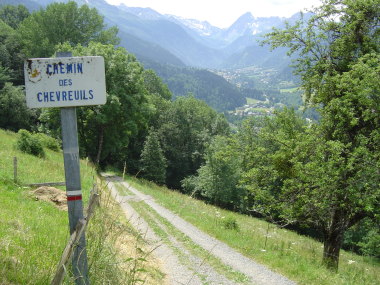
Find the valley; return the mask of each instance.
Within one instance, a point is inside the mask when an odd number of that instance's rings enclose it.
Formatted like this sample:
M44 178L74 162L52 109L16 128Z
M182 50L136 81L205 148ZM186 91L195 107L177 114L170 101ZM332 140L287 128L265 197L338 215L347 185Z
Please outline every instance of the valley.
M282 28L285 21L293 22L300 16L296 14L290 18L272 17L255 17L250 13L242 14L230 27L223 29L213 26L207 22L183 18L173 15L163 15L150 8L128 7L123 4L116 6L109 4L104 0L75 0L80 5L85 4L92 8L96 8L103 17L108 27L114 26L118 28L118 35L120 39L120 45L135 55L145 68L153 69L168 86L173 95L173 99L179 96L186 96L190 94L196 98L203 100L210 106L219 112L231 112L246 105L246 98L268 101L273 108L277 103L298 108L302 103L298 94L282 94L276 90L295 87L297 79L293 75L289 67L290 61L285 49L279 49L271 52L268 46L261 46L259 42L264 39L262 35L270 31L273 27ZM18 0L22 4L35 9L52 3L56 0L36 1L32 0ZM3 0L5 4L12 0ZM268 95L263 97L264 93Z
M67 239L67 218L52 207L45 207L30 197L26 182L62 180L62 133L65 110L77 115L70 130L77 130L79 150L69 157L82 158L82 166L88 170L83 186L89 191L99 173L106 172L127 181L114 186L153 229L186 265L203 264L208 268L214 264L216 280L246 281L238 272L224 272L226 267L209 254L211 250L193 246L196 242L151 207L152 199L179 217L244 255L301 284L379 284L380 232L379 227L380 177L377 171L380 167L380 79L380 9L377 1L326 0L318 7L311 8L312 14L302 13L287 18L253 16L256 10L251 6L228 27L221 29L203 21L159 13L153 9L110 5L108 0L0 0L0 133L0 153L0 200L6 212L0 235L1 253L0 284L28 284L38 268L37 284L47 284L59 259L59 247L38 239L29 229L29 216L34 220L32 204L55 214L66 236L60 235L60 245ZM89 242L90 263L101 261L91 272L90 278L111 284L138 284L140 274L147 274L161 284L166 275L158 267L144 266L151 251L135 242L135 238L145 243L144 235L123 226L120 209L115 214L117 220L96 224L95 243ZM63 88L58 94L51 89L32 91L27 86L32 80L41 83L46 70L31 69L30 63L47 57L62 62L63 52L74 59L97 56L104 61L104 67L84 68L91 78L91 87L77 87L68 75L69 67L48 67L47 77L59 72L62 78L51 78ZM30 97L38 101L69 101L80 95L90 98L100 93L105 101L87 106L85 99L69 110L27 104ZM130 238L129 232L134 233L135 254L118 255L119 244ZM103 90L95 92L96 71L104 71ZM35 257L42 252L53 254L45 264ZM65 196L70 202L79 198L77 187ZM196 284L212 284L204 274L196 274L200 279ZM15 203L20 205L20 215L12 215ZM20 162L19 172L11 170L16 161ZM105 259L96 257L106 246ZM27 248L34 244L52 249ZM69 281L77 276L74 263L74 275L68 274ZM103 236L112 233L109 243ZM25 242L16 238L25 234ZM49 169L43 172L40 163ZM271 276L266 283L274 284ZM206 7L203 1L197 8ZM202 262L210 257L210 264ZM196 1L186 3L193 7Z

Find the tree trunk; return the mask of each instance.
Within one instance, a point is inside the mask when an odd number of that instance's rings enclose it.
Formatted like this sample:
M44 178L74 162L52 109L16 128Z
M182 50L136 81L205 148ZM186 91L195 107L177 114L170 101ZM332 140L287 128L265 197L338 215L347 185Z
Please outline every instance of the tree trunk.
M330 225L325 232L324 242L323 263L326 267L337 272L338 268L340 251L342 245L344 233L347 227L345 224L344 214L338 210L335 210L331 218Z
M96 166L99 167L100 159L103 145L104 135L104 127L101 127L99 135L99 139L98 150L96 160Z

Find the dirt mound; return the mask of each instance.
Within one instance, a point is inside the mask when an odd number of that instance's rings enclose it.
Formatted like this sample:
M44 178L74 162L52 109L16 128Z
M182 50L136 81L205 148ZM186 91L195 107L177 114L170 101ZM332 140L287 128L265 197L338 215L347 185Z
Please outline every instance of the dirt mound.
M55 206L61 210L66 210L67 212L67 197L65 192L59 189L53 187L49 187L43 186L44 187L40 187L35 190L31 191L31 192L35 197L37 200L41 200L53 203Z

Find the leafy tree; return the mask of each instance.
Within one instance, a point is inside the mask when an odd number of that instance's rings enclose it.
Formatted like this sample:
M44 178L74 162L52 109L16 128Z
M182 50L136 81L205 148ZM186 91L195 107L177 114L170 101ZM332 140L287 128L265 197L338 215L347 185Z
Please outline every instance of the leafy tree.
M30 130L31 126L36 120L37 116L36 111L27 108L26 104L24 90L20 87L16 87L11 83L7 82L4 87L0 91L0 128L8 129L13 131L17 131L20 129L26 129Z
M162 82L161 78L157 76L157 75L153 70L149 69L145 70L143 75L144 79L144 83L147 90L150 94L154 94L158 96L167 100L171 99L172 95L167 85Z
M293 109L286 109L276 112L274 117L261 118L257 119L253 118L245 120L239 131L239 137L242 150L244 154L242 166L243 170L242 178L239 183L252 194L253 200L249 210L258 215L268 218L272 221L289 223L292 219L288 214L288 207L281 199L284 183L288 179L294 176L293 166L291 160L293 156L293 150L303 138L305 123L296 113Z
M4 87L5 83L9 81L11 79L11 75L10 77L9 72L7 68L3 68L0 63L0 89L2 89Z
M166 170L167 164L161 148L157 133L153 130L151 130L148 135L144 143L144 147L142 153L141 152L140 168L142 171L142 176L146 179L154 182L160 184L164 184L166 177Z
M181 186L181 180L187 176L196 174L197 169L201 166L204 161L204 155L206 146L211 140L212 136L218 135L224 135L229 133L229 127L227 122L224 117L212 109L204 102L191 97L178 97L160 117L158 121L159 128L158 132L162 148L168 163L166 184L170 187L179 189Z
M21 45L17 38L17 32L14 30L0 19L0 65L3 69L2 73L4 74L4 68L7 74L10 78L6 81L11 81L17 85L23 84L23 56L21 52Z
M140 170L139 166L140 156L143 149L143 144L145 141L148 134L148 128L152 128L156 130L159 128L159 117L168 110L171 103L171 93L167 86L162 81L154 72L153 70L144 70L143 74L144 80L144 86L148 93L147 100L148 98L148 107L149 109L147 113L148 116L146 128L140 128L137 136L131 138L128 148L127 153L124 154L128 157L128 169L130 173L138 173Z
M60 43L68 42L72 45L80 44L86 46L92 41L96 41L105 44L118 44L119 40L116 36L118 29L114 27L105 30L105 25L102 17L95 8L90 8L86 5L79 7L76 2L72 1L66 3L53 3L47 6L45 10L42 9L33 13L20 24L18 29L24 52L27 57L50 57L54 52L54 47Z
M268 41L273 47L284 46L290 48L290 53L297 52L298 58L295 65L300 75L307 102L321 107L321 124L309 129L307 134L293 153L295 157L291 160L294 177L290 177L285 181L282 194L286 197L290 207L297 218L306 222L316 224L324 234L324 248L323 261L329 268L338 269L339 255L345 231L365 217L375 216L379 208L379 175L373 170L379 168L379 79L380 5L377 0L322 0L323 5L313 11L315 15L307 22L301 20L294 25L288 24L284 30L275 30L268 35Z
M345 235L344 240L344 248L354 251L367 256L372 256L380 258L380 223L379 219L375 220L369 218L365 218L348 230Z
M215 136L205 154L206 160L205 164L200 167L197 172L197 176L187 178L182 182L185 189L189 192L195 191L200 193L201 196L211 203L218 206L235 210L240 210L245 193L241 186L240 188L238 184L241 177L241 154L237 141L232 138L221 136Z
M17 29L20 23L30 15L29 11L28 10L25 6L21 5L15 6L9 5L7 5L0 8L0 19L1 19L8 25L13 29Z

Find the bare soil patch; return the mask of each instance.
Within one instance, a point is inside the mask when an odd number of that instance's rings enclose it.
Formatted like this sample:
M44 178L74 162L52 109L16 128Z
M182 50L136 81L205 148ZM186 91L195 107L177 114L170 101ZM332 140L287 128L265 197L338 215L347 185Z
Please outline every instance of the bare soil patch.
M59 210L67 211L67 197L65 192L59 189L52 187L42 186L30 192L32 193L36 200L40 200L45 201L51 203L56 206Z

